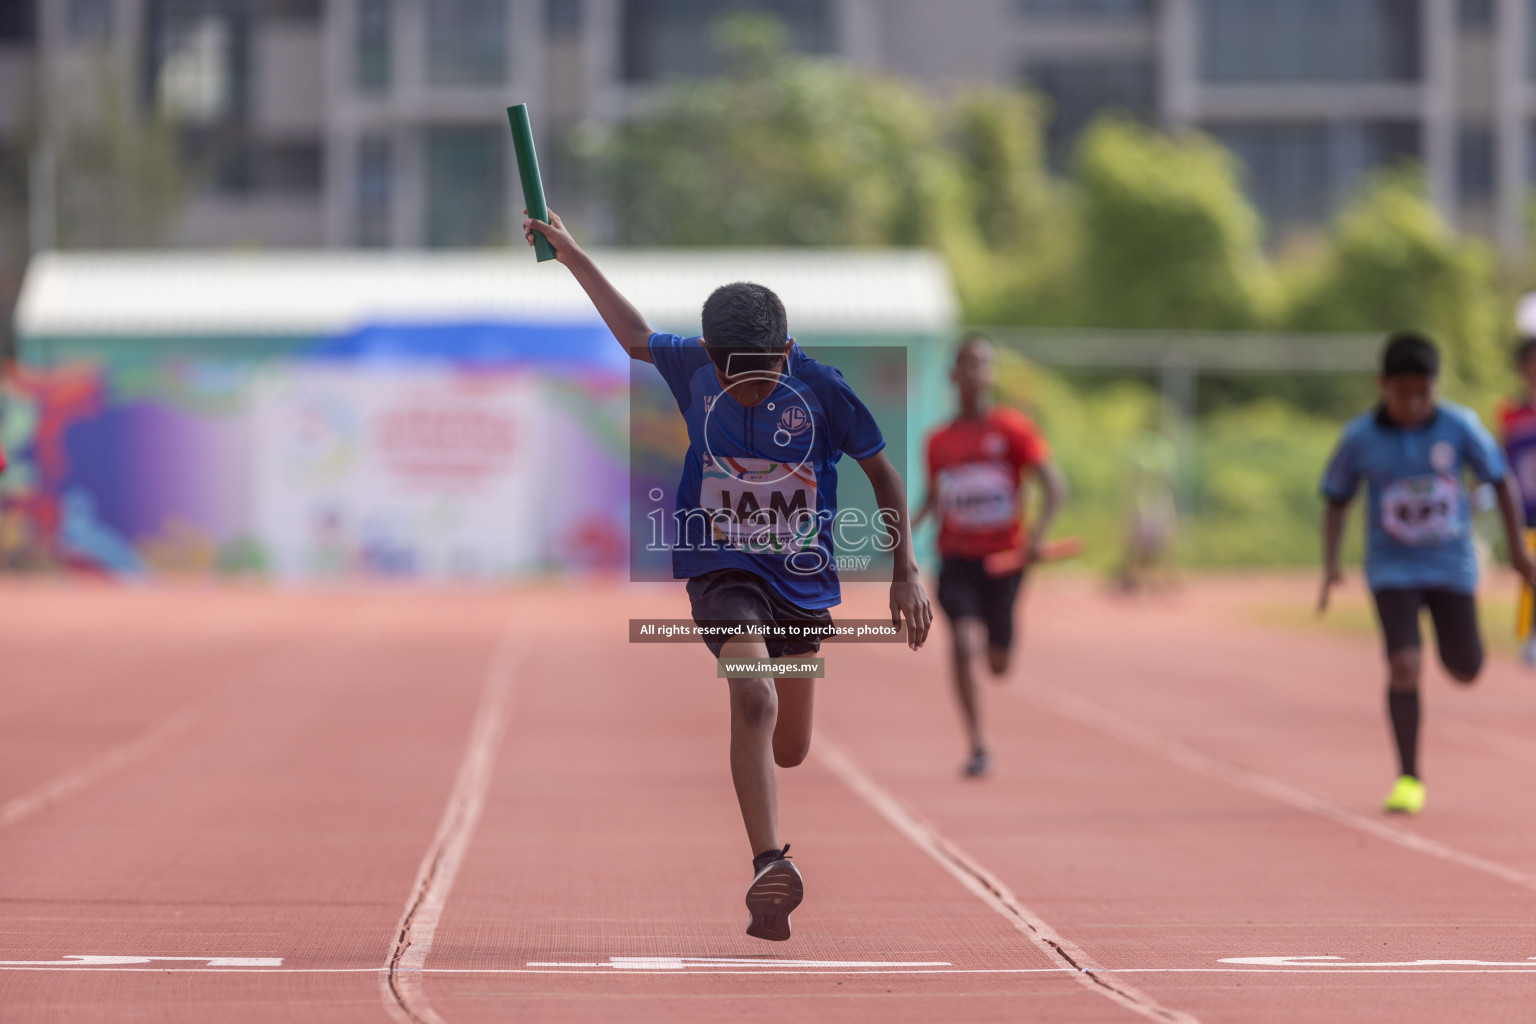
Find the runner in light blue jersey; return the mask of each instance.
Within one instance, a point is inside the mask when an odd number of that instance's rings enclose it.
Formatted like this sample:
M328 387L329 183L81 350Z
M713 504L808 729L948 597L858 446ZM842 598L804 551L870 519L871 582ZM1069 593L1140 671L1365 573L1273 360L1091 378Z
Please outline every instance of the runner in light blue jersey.
M1374 598L1389 667L1388 708L1399 755L1400 777L1384 803L1385 811L1417 813L1425 802L1417 761L1420 707L1421 644L1418 616L1427 607L1435 627L1440 661L1454 680L1470 684L1480 672L1484 656L1475 603L1477 572L1468 494L1462 477L1468 472L1497 490L1513 567L1529 581L1536 573L1524 548L1518 499L1501 449L1471 410L1435 399L1440 353L1428 339L1406 332L1390 338L1383 355L1379 408L1350 421L1322 479L1321 491L1328 504L1324 528L1324 577L1318 611L1326 610L1332 588L1340 581L1339 551L1345 513L1362 480L1368 485L1366 575Z

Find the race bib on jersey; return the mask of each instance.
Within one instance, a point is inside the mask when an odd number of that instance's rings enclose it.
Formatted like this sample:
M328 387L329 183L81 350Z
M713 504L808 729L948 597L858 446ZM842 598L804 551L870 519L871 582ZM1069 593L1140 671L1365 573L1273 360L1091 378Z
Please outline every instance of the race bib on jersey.
M816 476L809 463L793 464L753 458L715 458L704 461L699 506L710 513L714 539L727 547L756 553L785 554L816 547L819 529Z
M1459 513L1460 489L1454 477L1442 474L1430 474L1398 480L1382 492L1380 504L1381 525L1387 534L1403 544L1415 547L1439 545L1458 539L1463 531Z
M1016 481L1008 466L995 462L972 462L944 469L937 474L937 483L945 524L958 532L981 532L1006 528L1014 522L1018 514Z

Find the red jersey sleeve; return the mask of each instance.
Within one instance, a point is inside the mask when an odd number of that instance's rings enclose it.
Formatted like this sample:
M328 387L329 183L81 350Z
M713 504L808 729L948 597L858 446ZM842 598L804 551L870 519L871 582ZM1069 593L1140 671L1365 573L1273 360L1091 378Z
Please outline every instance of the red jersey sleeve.
M1016 412L1008 417L1007 427L1012 458L1016 465L1021 469L1033 468L1047 462L1050 457L1050 449L1036 425L1025 415Z

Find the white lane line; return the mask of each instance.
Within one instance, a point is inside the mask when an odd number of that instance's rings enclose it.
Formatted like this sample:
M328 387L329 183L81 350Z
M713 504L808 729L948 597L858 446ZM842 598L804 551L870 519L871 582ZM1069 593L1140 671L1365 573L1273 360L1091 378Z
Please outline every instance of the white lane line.
M1163 737L1077 694L1026 686L1015 689L1025 699L1049 711L1187 769L1270 798L1416 852L1498 878L1528 890L1536 891L1536 877L1508 866L1453 847L1369 816L1322 796L1262 774L1224 761L1177 740Z
M97 783L152 753L184 733L207 712L219 695L249 681L258 681L268 670L282 662L284 656L280 653L262 659L235 676L213 686L171 717L132 740L111 750L80 768L50 781L0 806L0 829L13 825L41 810Z
M208 967L280 967L284 959L277 957L178 956L132 955L66 955L61 960L45 961L0 961L0 967L87 967L144 964L160 961L201 963Z
M951 967L953 963L946 961L823 961L815 960L712 957L658 956L632 957L614 956L605 963L593 962L558 962L536 961L527 962L524 966L532 968L578 968L607 967L617 970L685 970L689 968L706 968L739 966L773 968L813 968L836 969L865 968L920 968Z
M0 806L0 828L12 826L35 813L109 776L147 755L188 730L201 713L205 701L199 701L195 706L184 709L157 726L78 769L58 777Z
M502 639L489 668L464 755L438 829L421 862L381 979L381 993L386 1010L398 1024L445 1024L427 1000L421 982L424 966L455 878L476 829L505 728L513 690L513 633L509 631Z
M1192 968L1094 968L1087 972L1096 975L1145 974L1268 974L1291 975L1318 974L1481 974L1511 975L1536 974L1536 966L1496 968L1383 968L1310 966L1297 964L1289 968L1264 967ZM669 977L715 975L838 975L842 976L945 975L1073 975L1083 972L1067 967L1042 968L974 968L887 970L712 970L639 972L661 974ZM388 974L388 966L356 968L316 968L100 967L0 966L0 971L81 971L97 973L125 972L130 973L292 974ZM428 968L414 973L452 975L490 975L555 974L620 976L617 971L584 969L570 970L508 968Z
M1088 989L1149 1020L1170 1024L1199 1024L1198 1019L1188 1013L1163 1007L1149 996L1123 982L1107 976L1080 947L1066 939L1029 908L1021 903L1001 881L926 823L911 810L867 775L837 743L830 741L823 731L815 741L819 759L840 779L892 825L980 899L1023 933L1049 960L1059 965Z
M388 970L384 967L356 968L317 968L195 967L125 967L103 966L0 966L0 972L11 971L67 971L98 973L125 972L152 973L269 974L323 974L368 973L379 974Z
M1346 961L1344 957L1332 955L1314 955L1296 956L1233 957L1220 959L1219 963L1286 967L1297 966L1377 967L1384 968L1443 966L1508 967L1536 968L1536 958L1528 958L1522 961L1493 961L1462 959L1422 959L1410 961Z

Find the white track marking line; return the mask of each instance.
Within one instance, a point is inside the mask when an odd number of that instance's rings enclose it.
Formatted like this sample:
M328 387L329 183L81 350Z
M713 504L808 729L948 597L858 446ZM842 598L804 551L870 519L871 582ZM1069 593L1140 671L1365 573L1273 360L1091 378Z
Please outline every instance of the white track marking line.
M1163 737L1081 696L1035 687L1021 687L1016 691L1025 699L1056 714L1197 773L1210 777L1320 816L1404 848L1501 879L1528 890L1536 891L1536 877L1505 865L1388 824L1322 796L1262 774L1224 761L1177 740Z
M52 780L0 806L0 829L10 826L55 803L102 780L153 752L164 744L186 732L208 709L218 695L250 680L255 680L282 660L284 654L280 653L262 659L234 677L215 685L166 720L132 740L107 752L97 759L76 770Z
M607 963L530 961L524 965L531 968L582 968L605 967L617 970L685 970L689 968L739 967L848 969L855 968L889 968L896 969L953 967L949 961L826 961L797 959L666 956L621 957L609 957Z
M519 968L426 968L414 973L453 975L492 975L561 974L629 977L638 974L658 974L673 978L710 975L831 975L848 976L871 975L1072 975L1083 973L1068 967L1036 968L872 970L666 970L644 971L523 969ZM1384 968L1310 966L1299 964L1292 967L1093 968L1089 973L1097 975L1146 974L1486 974L1506 975L1536 974L1536 967L1476 968ZM63 971L151 973L274 974L389 974L389 967L336 968L206 968L79 966L0 966L0 971Z
M86 967L146 964L157 961L200 963L208 967L281 967L284 958L274 957L183 956L71 954L59 960L47 961L0 961L0 967Z
M513 689L513 632L507 632L493 656L465 751L438 829L423 858L393 942L381 981L382 1000L392 1019L403 1024L444 1024L427 1000L421 982L424 965L458 870L476 829L506 725Z
M58 777L0 806L0 828L11 826L37 812L107 777L147 755L174 738L186 732L201 713L203 700L196 706L184 709L136 738L111 750L81 768Z
M822 763L903 835L920 848L964 886L1013 925L1048 958L1090 990L1147 1019L1168 1024L1199 1024L1198 1019L1185 1012L1168 1009L1138 990L1105 974L1080 947L1059 935L1049 924L1020 902L1002 882L921 819L914 812L866 774L838 744L829 740L824 732L817 737L815 748Z

